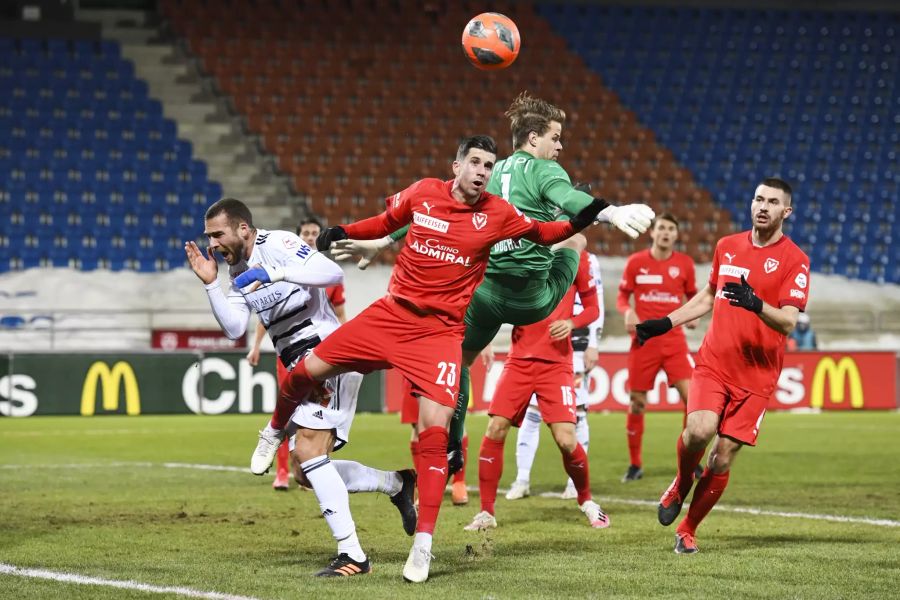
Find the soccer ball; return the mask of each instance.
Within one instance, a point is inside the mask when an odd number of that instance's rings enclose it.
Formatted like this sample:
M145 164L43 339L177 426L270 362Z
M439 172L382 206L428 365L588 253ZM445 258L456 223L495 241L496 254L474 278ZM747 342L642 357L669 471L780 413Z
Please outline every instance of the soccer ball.
M492 70L505 68L511 65L517 58L521 44L520 35L517 27L511 19L502 14L488 12L477 15L465 26L462 36L462 47L466 56L475 67L484 70Z

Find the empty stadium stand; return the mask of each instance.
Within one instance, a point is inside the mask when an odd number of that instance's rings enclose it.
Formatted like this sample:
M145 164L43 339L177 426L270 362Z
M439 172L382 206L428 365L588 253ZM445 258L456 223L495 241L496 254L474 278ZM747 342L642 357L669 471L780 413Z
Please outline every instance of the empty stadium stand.
M502 114L511 101L523 89L556 102L568 112L562 161L575 180L592 182L599 193L618 201L648 201L683 218L685 248L700 260L708 260L715 238L731 230L730 215L712 204L710 196L637 119L618 100L527 4L506 2L491 7L512 17L525 34L521 53L514 67L502 72L481 73L467 64L458 43L462 26L484 7L468 2L382 2L351 0L344 2L217 2L162 0L159 9L215 78L221 91L232 96L234 108L246 117L250 131L263 135L267 149L277 155L281 170L292 174L297 191L308 199L312 211L334 222L347 222L382 210L380 199L425 176L451 177L449 165L460 136L488 132L501 143L501 154L510 151L508 122ZM625 254L645 245L601 227L590 232L593 250L610 255Z
M221 196L221 186L208 180L205 163L193 160L191 144L177 138L175 124L162 116L160 101L148 97L146 84L134 77L133 64L121 58L119 45L111 41L0 38L0 211L6 218L0 219L0 272L41 266L159 271L184 265L183 242L202 232L202 213L211 198Z
M647 8L545 3L537 9L608 86L696 178L744 229L750 226L748 202L757 181L764 175L780 175L795 185L796 212L785 229L809 253L815 270L881 282L900 283L900 241L895 230L900 184L900 13Z

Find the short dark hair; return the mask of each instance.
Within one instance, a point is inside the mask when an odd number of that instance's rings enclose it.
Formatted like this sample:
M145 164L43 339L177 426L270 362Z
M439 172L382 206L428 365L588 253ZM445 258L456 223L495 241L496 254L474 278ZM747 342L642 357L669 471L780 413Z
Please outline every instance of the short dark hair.
M654 227L659 220L666 220L674 223L677 230L679 227L679 223L677 219L672 214L667 212L662 212L664 213L657 214L654 219L651 228Z
M320 230L324 228L323 227L320 221L314 217L308 217L301 220L296 229L296 234L299 235L302 228L306 225L313 225L318 226Z
M776 177L767 177L758 185L763 185L784 191L788 197L788 205L790 205L792 201L792 188L787 182L780 178Z
M229 223L233 228L238 227L242 221L247 223L248 227L253 229L252 215L250 210L242 201L232 198L223 198L211 205L206 211L205 218L207 220L214 218L223 213L227 215Z
M456 161L462 161L467 155L472 148L477 148L496 155L497 151L496 143L492 137L485 135L477 135L464 138L459 145L456 157Z

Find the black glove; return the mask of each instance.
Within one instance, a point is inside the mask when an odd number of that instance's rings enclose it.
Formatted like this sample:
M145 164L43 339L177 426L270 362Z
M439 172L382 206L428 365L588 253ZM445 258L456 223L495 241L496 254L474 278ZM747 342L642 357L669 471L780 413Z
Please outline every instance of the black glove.
M337 241L347 239L348 236L343 228L339 226L333 226L326 229L320 233L316 240L316 247L319 251L324 252L330 250L331 243Z
M652 338L666 333L671 330L673 326L671 320L667 317L660 319L654 319L645 321L636 325L636 336L639 346L643 346L645 342Z
M730 282L726 283L723 289L724 296L729 300L730 305L740 307L755 313L760 313L763 308L763 301L755 294L753 289L747 282L744 275L741 275L741 283Z
M462 449L460 443L455 440L450 440L448 444L448 449L447 453L448 461L448 478L462 469L464 465L464 461Z
M601 198L595 198L591 203L569 220L577 232L592 224L597 219L597 215L604 209L611 205Z

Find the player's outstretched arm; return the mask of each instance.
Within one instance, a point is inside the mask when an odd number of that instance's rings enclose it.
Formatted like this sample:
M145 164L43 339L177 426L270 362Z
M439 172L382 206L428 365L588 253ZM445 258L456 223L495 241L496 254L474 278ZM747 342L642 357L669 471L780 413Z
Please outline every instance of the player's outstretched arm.
M632 204L620 206L613 206L604 199L590 196L590 186L583 185L571 186L565 179L558 179L545 192L546 197L555 204L571 215L576 215L585 207L591 204L600 204L599 216L595 219L599 222L609 222L632 238L635 239L647 230L655 217L654 211L648 206L644 204Z
M333 259L340 262L358 258L358 269L365 270L371 262L380 255L382 251L392 245L394 241L391 236L385 236L375 240L365 240L347 239L336 241L331 244L331 254Z
M636 325L635 329L639 345L643 345L648 340L653 337L667 333L672 328L701 317L709 313L713 308L715 297L715 290L707 285L701 291L690 300L664 318L648 320Z

